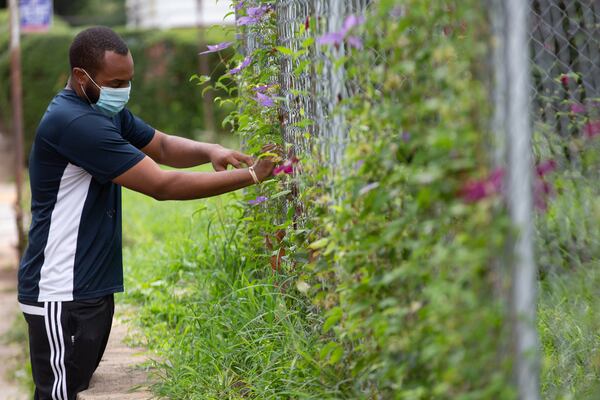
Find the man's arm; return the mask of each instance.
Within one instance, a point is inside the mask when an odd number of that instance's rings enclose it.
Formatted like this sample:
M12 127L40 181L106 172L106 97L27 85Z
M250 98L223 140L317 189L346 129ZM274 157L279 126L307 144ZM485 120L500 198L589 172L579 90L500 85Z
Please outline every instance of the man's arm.
M254 184L252 176L247 168L227 171L207 172L164 171L149 157L145 157L143 160L113 180L115 183L150 196L158 200L185 200L209 197L233 191ZM257 177L261 181L272 175L275 163L269 156L259 160L254 166ZM266 151L272 150L272 147L265 147Z
M141 149L144 153L153 159L157 163L177 168L187 168L212 162L213 166L216 171L222 171L226 170L228 165L232 165L236 168L241 168L243 164L252 165L253 161L251 157L236 151L227 149L217 144L199 142L181 137L169 135L156 130L154 136L148 145Z

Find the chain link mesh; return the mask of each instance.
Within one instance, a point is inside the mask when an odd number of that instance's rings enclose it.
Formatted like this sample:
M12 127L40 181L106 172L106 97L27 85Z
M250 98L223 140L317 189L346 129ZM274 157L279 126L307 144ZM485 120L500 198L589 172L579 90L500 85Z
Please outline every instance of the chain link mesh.
M593 138L600 129L597 125L600 120L600 3L596 0L533 0L530 4L532 84L532 104L534 124L534 150L539 160L550 159L557 163L558 172L553 180L555 194L553 202L548 211L550 216L538 215L538 257L542 271L575 267L590 260L600 258L600 237L597 227L600 206L596 200L599 194L600 161L596 155L600 149ZM542 192L548 188L536 188ZM558 260L562 260L562 265L558 265Z
M341 114L336 108L341 99L346 98L354 89L344 77L344 67L335 65L335 60L343 57L345 51L344 46L332 49L325 49L317 44L315 49L294 59L290 56L283 56L279 81L282 95L286 100L283 110L283 133L285 141L291 144L297 153L309 152L311 143L318 142L324 160L332 166L339 166L345 148L346 136ZM343 2L335 0L283 0L276 3L278 42L294 51L300 50L302 43L311 37L315 39L320 35L328 32L340 30L346 17L352 14L362 13L371 1L365 0L355 0ZM311 19L315 21L316 33L309 29L299 36L301 25L310 25ZM294 72L302 69L300 75ZM309 67L303 69L303 63ZM312 136L316 141L309 140Z

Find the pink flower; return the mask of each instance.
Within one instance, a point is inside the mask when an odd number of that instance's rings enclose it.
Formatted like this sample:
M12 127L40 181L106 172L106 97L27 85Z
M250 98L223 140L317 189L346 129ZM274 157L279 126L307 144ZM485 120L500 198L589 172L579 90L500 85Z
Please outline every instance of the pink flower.
M245 58L239 66L230 70L229 73L232 75L234 75L240 72L249 65L252 61L252 57L250 56L249 56Z
M505 174L504 170L500 168L494 171L487 177L483 179L467 182L463 187L461 191L463 200L468 203L474 203L489 197L504 192L504 186L503 182ZM537 176L534 177L533 188L533 196L534 204L537 209L544 210L547 208L547 197L553 193L553 188L551 184L544 180L544 176L556 169L556 160L548 160L537 165L536 170Z
M504 175L505 174L503 169L499 168L494 171L487 177L483 179L467 182L461 190L463 199L468 203L474 203L502 191Z
M541 163L536 166L536 171L539 176L542 177L547 174L556 170L557 165L556 161L551 159Z
M262 93L258 92L257 93L255 99L261 106L266 107L271 107L275 105L275 104L274 100L270 97Z
M544 211L547 209L548 203L548 197L553 193L553 189L552 185L540 177L534 181L534 191L533 196L534 206L538 209Z
M570 107L571 112L576 114L578 113L582 113L586 112L586 110L585 106L579 103L572 103Z
M294 166L299 163L299 159L295 157L291 157L293 158L287 160L281 165L275 168L273 172L274 175L287 174L292 174L294 171Z
M567 87L569 83L569 76L565 74L564 74L560 76L560 80L563 86Z
M224 42L214 45L207 45L208 50L199 53L200 55L205 54L217 52L227 48L231 46L234 42Z
M600 120L596 120L598 121L591 121L585 125L583 129L585 134L588 138L592 138L598 135L600 135Z

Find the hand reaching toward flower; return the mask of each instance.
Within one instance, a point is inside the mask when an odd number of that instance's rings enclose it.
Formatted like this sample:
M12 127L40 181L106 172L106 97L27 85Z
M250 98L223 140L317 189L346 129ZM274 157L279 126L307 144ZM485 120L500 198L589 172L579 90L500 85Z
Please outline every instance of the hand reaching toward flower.
M244 167L244 165L249 166L253 164L254 162L253 158L248 155L241 153L241 152L225 148L219 145L214 145L216 146L213 150L210 155L210 159L212 164L215 171L225 171L230 164L237 169Z

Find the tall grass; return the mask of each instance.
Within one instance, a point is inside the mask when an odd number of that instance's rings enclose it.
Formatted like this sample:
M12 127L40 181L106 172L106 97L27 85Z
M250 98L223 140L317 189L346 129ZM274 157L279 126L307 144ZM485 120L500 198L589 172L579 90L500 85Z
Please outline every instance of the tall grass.
M320 334L321 320L308 302L280 276L276 280L267 260L255 256L239 242L242 213L237 195L185 203L159 203L132 192L125 192L124 197L126 301L139 305L138 321L144 329L144 342L159 355L156 365L160 379L154 389L158 395L175 399L225 399L248 398L262 399L289 398L337 398L343 390L331 384L339 381L332 371L320 368L319 360L312 359L312 351Z
M571 272L560 274L551 274L541 283L539 310L539 328L542 341L544 358L543 363L542 390L544 399L585 400L600 399L600 312L600 298L599 294L600 280L600 265L597 261Z

